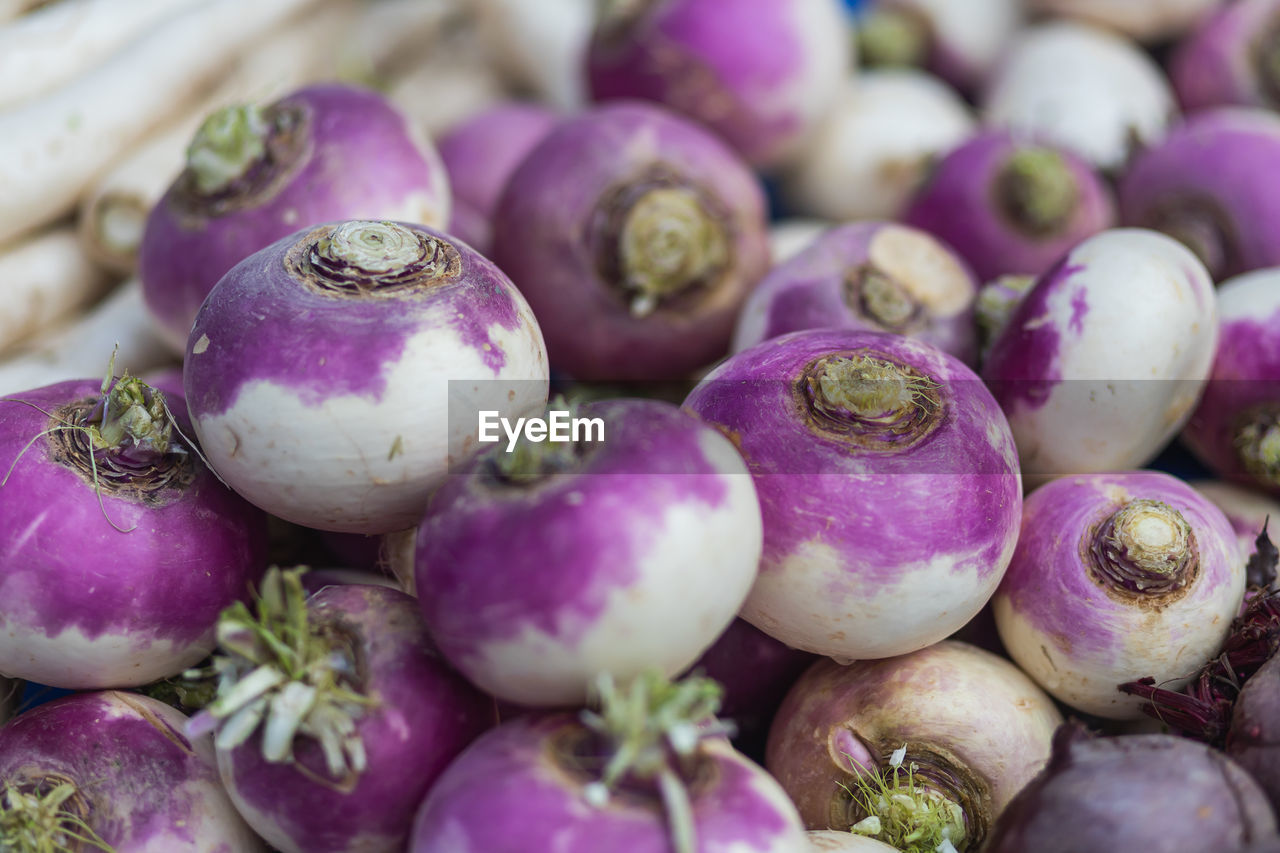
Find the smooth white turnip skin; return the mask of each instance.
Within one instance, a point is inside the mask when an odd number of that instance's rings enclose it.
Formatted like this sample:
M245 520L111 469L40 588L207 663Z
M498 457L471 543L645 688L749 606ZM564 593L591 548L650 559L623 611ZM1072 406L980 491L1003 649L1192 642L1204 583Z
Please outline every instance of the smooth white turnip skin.
M1150 146L1162 139L1178 112L1171 88L1155 61L1125 38L1098 28L1068 21L1055 21L1028 28L1016 39L993 74L981 99L982 119L989 126L1009 128L1014 133L1053 142L1079 154L1103 171L1121 170L1137 148Z
M508 722L479 737L443 774L427 796L417 816L408 853L524 853L551 849L559 853L667 853L673 849L667 820L657 793L615 794L602 809L590 804L583 788L598 778L596 774L569 764L564 748L581 739L585 729L570 715L543 715ZM708 739L698 749L706 765L704 782L689 785L698 853L807 853L810 849L796 809L774 779L722 739Z
M1274 68L1275 41L1280 23L1280 3L1275 0L1247 0L1223 5L1205 20L1176 47L1168 62L1169 76L1182 108L1188 112L1218 106L1235 105L1273 108L1280 104L1280 81Z
M885 222L850 223L829 229L790 260L775 266L753 290L739 316L732 347L735 353L777 336L806 329L834 327L899 334L930 343L973 367L978 355L977 331L972 312L979 284L962 258L947 246L920 229ZM891 298L871 289L888 282ZM876 295L890 299L892 305L876 305Z
M1157 41L1176 36L1191 28L1223 4L1224 0L1123 0L1030 0L1029 7L1033 11L1074 18L1112 29L1144 42Z
M436 146L447 173L452 194L452 210L447 231L485 255L491 252L491 218L505 184L520 162L562 118L559 113L543 105L527 102L509 101L492 106L464 119L436 139Z
M973 803L965 809L969 840L975 843L1016 792L1042 768L1049 755L1052 734L1063 719L1048 696L1014 665L998 656L961 642L945 641L909 655L878 661L862 661L843 666L829 659L816 662L794 685L776 716L770 735L765 765L794 800L808 829L847 829L850 823L848 785L862 769L883 770L892 751L907 746L906 764L915 759L928 768L928 755L946 758L940 776L958 781ZM965 806L952 789L939 791Z
M211 743L204 740L189 741L183 733L187 717L157 700L133 693L106 691L70 695L28 710L0 730L0 787L37 785L46 777L73 783L88 806L86 822L116 853L171 853L178 850L205 853L255 853L268 849L239 816L219 781Z
M967 139L976 129L972 112L956 92L935 77L916 70L885 70L861 72L847 80L843 91L797 157L779 175L780 188L790 210L797 215L833 220L872 219L898 219L934 161Z
M1221 510L1180 480L1160 472L1138 471L1063 477L1034 490L1024 503L1022 528L1016 551L993 602L997 626L1008 655L1045 689L1061 701L1084 712L1111 719L1134 719L1141 716L1142 699L1119 692L1117 685L1149 676L1162 686L1175 691L1205 662L1217 654L1244 597L1246 579L1235 532ZM1178 512L1190 527L1192 561L1178 590L1135 592L1132 578L1124 580L1128 587L1108 580L1091 549L1104 522L1129 502L1139 500L1158 501ZM1145 529L1153 540L1173 537L1167 522L1155 522ZM1125 548L1106 546L1125 560Z
M786 334L735 355L711 372L687 397L685 406L732 437L754 476L764 518L764 550L759 577L740 615L761 630L797 649L849 659L878 658L907 653L939 641L969 621L992 595L1013 552L1020 517L1021 488L1016 449L1006 421L987 389L964 364L928 344L885 333L821 330ZM922 437L909 426L903 438L884 437L869 425L866 438L838 430L865 428L857 419L841 420L811 408L805 389L807 374L820 359L844 355L865 356L911 367L936 386L939 416Z
M501 699L533 706L561 706L585 702L593 680L603 671L625 680L651 667L670 677L690 666L730 624L755 580L762 542L760 509L753 483L739 454L724 436L672 404L650 400L612 400L583 406L580 416L603 418L605 442L590 443L573 468L526 485L503 480L493 466L503 447L477 458L464 475L451 478L432 498L417 535L415 584L428 628L444 655L474 683Z
M974 91L985 81L1007 46L1023 24L1024 13L1021 0L970 0L961 4L950 0L880 0L869 5L890 10L902 10L923 20L929 43L926 68L962 91Z
M261 755L261 732L231 750L217 749L219 775L238 810L256 831L282 853L392 853L403 849L419 804L448 764L492 723L493 703L449 667L430 643L414 600L402 592L377 586L345 585L323 588L308 599L307 610L312 626L324 626L350 636L361 675L359 689L375 703L354 721L367 757L367 768L353 780L336 780L328 773L320 744L311 736L294 736L292 763L270 763Z
M220 483L213 472L189 451L170 484L139 498L104 485L96 492L90 471L58 461L63 452L52 436L38 437L55 424L49 416L68 404L100 398L101 380L74 380L0 398L0 470L9 474L0 491L0 673L60 688L83 689L137 686L176 674L202 660L214 648L214 626L222 610L238 600L245 600L267 566L266 516ZM181 396L166 399L173 417L187 436L193 435ZM100 454L97 463L104 482L107 467Z
M1280 414L1280 269L1270 268L1235 277L1218 287L1219 342L1210 378L1203 395L1181 436L1183 443L1218 476L1241 485L1280 494L1280 453L1263 438L1248 442L1251 430L1276 432Z
M209 196L196 191L190 167L181 172L149 214L138 254L138 268L148 309L161 332L179 353L184 351L195 315L212 289L231 268L249 255L304 228L336 220L371 218L399 220L442 229L448 221L451 201L448 178L434 145L384 95L358 86L319 84L300 89L274 102L269 109L298 112L302 121L291 133L302 141L287 154L274 153L271 163L257 162L248 173L226 189Z
M902 222L929 232L959 253L983 282L1007 275L1040 275L1066 252L1085 239L1116 224L1117 210L1109 185L1086 161L1067 151L1021 139L1004 130L990 130L978 135L943 157L902 216ZM1020 158L1028 155L1058 158L1051 168L1067 174L1070 188L1038 186L1033 175L1008 176ZM1043 222L1037 222L1023 205L1019 194L1033 195L1029 207L1046 203L1062 207ZM1048 193L1060 194L1061 198L1046 199Z
M769 237L771 258L774 265L781 264L806 248L835 224L824 220L805 218L786 218L773 222L770 226Z
M285 260L291 250L302 253L345 229L368 230L359 223L332 223L282 239L239 263L216 287L196 318L183 368L188 405L205 454L223 479L250 501L278 517L308 527L341 532L380 533L412 527L419 522L429 493L474 449L479 409L492 409L512 417L538 410L546 401L548 375L541 334L525 300L500 270L467 246L427 227L400 222L393 233L435 252L406 287L392 281L362 294L337 294L314 284L317 267L289 267Z
M1268 534L1275 540L1280 539L1280 502L1257 492L1223 481L1206 480L1188 482L1194 489L1213 503L1224 513L1236 534L1241 551L1242 560L1247 561L1256 551L1256 540L1264 525L1268 524Z
M603 4L586 54L586 76L594 101L635 98L656 101L716 132L755 167L771 167L790 157L835 101L843 79L852 71L854 55L851 21L839 0L649 0L639 4Z
M1121 178L1117 189L1123 223L1165 231L1192 246L1217 282L1257 269L1280 266L1280 241L1275 240L1276 222L1280 220L1280 189L1273 184L1277 173L1272 166L1280 156L1280 117L1270 110L1235 107L1221 107L1192 114L1160 143L1141 154Z
M895 853L897 849L875 839L845 831L821 830L812 830L807 833L812 850L824 853Z
M1208 377L1218 339L1214 286L1203 265L1185 246L1162 234L1141 229L1112 229L1084 241L1038 279L992 345L981 372L1004 411L1017 441L1024 476L1048 477L1141 467L1151 461L1188 420Z
M606 381L682 379L725 354L735 318L750 289L766 271L769 262L765 196L759 179L736 153L710 131L657 104L633 101L604 103L561 123L524 159L506 185L493 220L493 260L508 275L531 305L545 335L551 364L579 381ZM633 267L667 283L686 285L657 299L649 312L637 311L622 256L629 251ZM697 217L644 208L660 192L680 192L699 211ZM719 259L695 238L704 225L723 238L723 256ZM631 246L624 245L623 231L636 237Z

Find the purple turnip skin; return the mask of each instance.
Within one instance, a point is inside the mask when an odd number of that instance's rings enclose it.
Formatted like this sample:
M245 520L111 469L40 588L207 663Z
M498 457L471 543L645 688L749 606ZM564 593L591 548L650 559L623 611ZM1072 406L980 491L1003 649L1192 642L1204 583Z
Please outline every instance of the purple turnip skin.
M1051 694L1073 708L1111 720L1141 717L1141 699L1120 692L1117 685L1148 676L1172 690L1179 689L1200 664L1216 655L1244 598L1246 577L1235 534L1222 511L1183 482L1161 472L1137 471L1059 478L1035 490L1026 498L1017 549L992 604L1000 636L1010 657Z
M1217 282L1257 269L1280 266L1280 241L1275 240L1275 221L1280 218L1280 194L1267 181L1280 154L1280 117L1267 110L1238 107L1221 107L1192 114L1163 141L1137 157L1117 186L1122 222L1157 229L1181 239L1197 253Z
M1040 275L1069 250L1088 237L1116 225L1117 212L1110 188L1085 160L1065 150L1021 140L1004 130L991 130L978 135L946 156L937 166L904 215L903 222L929 232L961 254L982 282L1008 275Z
M526 157L506 185L494 218L493 258L527 298L543 329L552 364L579 380L594 381L679 379L725 354L736 317L749 291L768 268L768 241L765 200L759 180L736 154L708 131L657 105L636 102L604 104L561 123Z
M183 733L186 716L162 703L134 693L106 691L75 694L33 708L0 729L0 791L9 786L45 790L69 781L76 791L67 803L114 853L168 853L179 850L195 853L255 853L268 849L237 813L219 781L210 743L188 740ZM4 830L0 827L0 846L5 845ZM72 849L99 849L85 846L72 845ZM7 850L26 851L20 844Z
M1239 765L1217 751L1195 741L1170 735L1150 734L1088 738L1066 726L1055 737L1049 766L1019 793L998 821L983 853L1076 853L1083 850L1141 850L1156 853L1194 853L1253 850L1249 843L1275 837L1276 820L1258 784Z
M40 436L57 423L50 415L81 423L102 396L102 380L71 380L0 399L0 469L7 472L0 499L0 673L70 690L136 686L175 674L205 657L214 646L214 626L222 609L245 598L267 565L266 516L225 487L177 433L156 439L157 454L126 438L115 451L100 450L96 457L100 487L95 491L85 430L61 430ZM184 435L194 434L181 397L166 397L167 408ZM128 378L112 388L136 387Z
M196 136L197 153L150 213L139 251L138 267L147 307L165 338L181 353L199 307L223 275L244 258L299 229L334 220L368 218L402 220L439 228L448 223L451 198L447 174L432 143L380 93L357 87L325 83L301 89L265 107L265 115L247 120L243 111L219 114L226 120Z
M863 817L845 787L862 773L885 772L890 754L906 745L905 762L917 761L927 787L961 807L965 824L965 849L977 849L993 821L1018 790L1042 768L1049 755L1052 734L1063 719L1049 698L1011 662L961 642L945 641L907 656L878 661L861 661L845 666L824 659L814 664L793 687L774 720L765 764L795 802L808 829L847 829Z
M1256 551L1256 539L1266 523L1276 524L1275 531L1280 531L1280 503L1264 495L1227 482L1208 480L1189 482L1192 487L1222 510L1236 534L1243 560L1247 561Z
M1245 486L1280 494L1280 269L1265 269L1239 276L1223 283L1218 290L1219 342L1211 376L1200 401L1181 435L1183 443L1205 464L1219 476Z
M433 496L416 538L416 587L429 631L447 658L474 683L499 698L531 706L565 706L585 701L591 681L602 671L626 679L652 666L671 676L689 667L730 624L755 580L762 541L760 510L752 480L739 454L723 435L670 403L651 400L612 400L582 406L580 417L603 419L605 441L582 444L567 465L550 462L527 481L501 472L503 447L477 458L462 475L453 477Z
M205 454L224 480L248 500L281 518L308 527L341 532L380 533L413 527L421 518L428 494L445 478L450 464L464 460L478 434L478 419L457 414L471 404L509 416L533 411L545 404L548 376L541 334L527 304L504 273L472 249L432 229L407 223L355 221L328 224L296 233L248 257L222 279L196 317L183 367L188 405Z
M1273 809L1280 813L1280 718L1276 710L1280 707L1280 656L1274 656L1247 679L1235 703L1225 749L1226 753L1254 777L1263 789Z
M774 267L753 290L739 316L732 347L735 354L781 334L817 328L835 328L901 334L936 346L971 366L976 363L978 345L972 310L979 286L964 261L950 249L924 232L890 222L852 223L830 229L789 260Z
M960 90L970 92L979 89L1022 24L1024 14L1020 0L975 0L962 4L940 0L880 0L867 4L871 10L858 22L858 40L862 60L871 65L899 66L905 64L923 66Z
M1112 229L1085 240L1042 275L1020 303L985 358L982 374L1007 416L1017 442L1024 475L1039 478L1142 467L1153 459L1189 418L1210 372L1218 336L1213 281L1193 254L1174 239L1143 229Z
M1016 450L1004 418L984 385L958 360L922 342L883 333L819 330L780 336L729 358L693 389L684 405L732 437L754 476L764 518L764 551L759 577L740 615L787 646L853 660L905 654L938 641L966 623L989 599L1012 555L1017 533L1022 495Z
M560 714L524 718L503 724L480 737L444 773L425 799L416 821L408 853L516 853L553 849L559 853L667 853L674 850L658 796L643 792L613 797L603 808L595 808L584 794L584 787L596 776L575 766L570 750L586 731L574 717ZM794 807L775 780L721 739L702 741L703 783L689 785L699 853L808 853L807 841Z
M491 702L449 668L430 644L415 601L400 591L374 586L345 585L325 587L306 600L307 617L317 635L327 628L351 639L348 664L356 660L360 676L357 690L373 702L354 718L355 734L363 744L364 769L330 774L320 743L313 736L295 735L292 745L292 760L273 761L264 755L264 736L259 732L232 748L215 741L219 772L236 807L254 829L282 853L402 851L417 807L445 766L487 727L492 717Z
M1280 33L1280 3L1275 0L1241 0L1221 7L1180 43L1170 58L1168 68L1170 78L1183 109L1189 112L1219 106L1275 107L1280 105L1280 68L1276 64L1277 37Z
M487 256L491 250L491 218L505 184L520 162L546 135L561 118L560 113L540 104L511 101L497 104L469 117L437 138L436 146L447 173L452 195L452 210L447 231Z
M615 1L602 4L586 57L586 76L594 101L635 98L658 102L719 134L753 166L771 167L794 153L797 146L823 116L837 96L841 83L853 66L853 43L845 10L837 0L652 0L640 3Z
M988 82L981 99L983 123L1070 149L1104 172L1123 170L1135 150L1158 143L1177 114L1175 99L1162 70L1151 57L1127 39L1101 28L1059 19L1025 29L1011 45Z

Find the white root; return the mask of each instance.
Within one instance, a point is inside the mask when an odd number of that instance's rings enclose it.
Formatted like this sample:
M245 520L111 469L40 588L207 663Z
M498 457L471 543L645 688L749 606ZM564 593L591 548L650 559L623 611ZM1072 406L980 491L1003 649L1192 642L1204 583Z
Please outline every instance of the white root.
M81 249L71 226L58 226L37 235L0 248L0 354L11 350L15 345L32 338L51 326L69 318L104 294L110 282L109 275L92 262Z
M459 122L486 108L510 97L508 89L491 61L483 44L475 32L462 29L437 48L424 54L422 60L391 81L387 93L393 103L409 117L423 133L433 138Z
M173 360L171 350L153 328L142 298L140 283L134 278L115 289L101 302L75 322L42 337L39 347L25 350L0 363L0 397L67 380L99 377L117 344L115 364L135 375L170 364Z
M44 94L92 69L138 36L161 22L194 6L200 0L135 0L122 4L114 0L60 0L0 27L0 107L6 107Z
M41 5L48 0L0 0L0 23L4 23L12 20L18 18L24 13Z
M594 24L596 2L589 0L477 0L484 37L514 84L558 108L569 111L581 108L588 101L583 66L586 50Z
M0 114L0 242L33 231L71 212L92 178L209 84L247 44L288 17L316 4L318 0L212 0L151 30L97 68L47 96Z

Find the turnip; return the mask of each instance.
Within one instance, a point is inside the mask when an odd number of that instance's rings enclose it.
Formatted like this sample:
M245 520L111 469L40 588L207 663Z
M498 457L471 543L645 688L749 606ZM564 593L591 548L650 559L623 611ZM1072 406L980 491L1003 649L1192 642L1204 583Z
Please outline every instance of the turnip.
M1193 113L1160 144L1143 153L1122 178L1118 191L1123 223L1154 228L1178 238L1194 250L1217 282L1259 268L1280 266L1280 242L1275 241L1271 217L1280 215L1280 196L1269 187L1270 165L1280 153L1280 117L1268 110L1225 107Z
M774 221L770 226L769 238L771 260L776 265L786 261L807 247L835 224L824 220L808 218L783 218Z
M1062 477L1039 487L1026 498L1017 549L992 603L999 633L1009 656L1054 697L1076 709L1113 720L1140 717L1139 699L1120 693L1118 684L1147 676L1176 690L1201 663L1217 653L1241 605L1247 580L1233 529L1220 510L1180 480L1161 472L1137 471Z
M538 409L546 400L548 375L541 334L523 298L498 268L464 244L422 225L356 220L317 226L278 241L241 261L218 283L195 319L184 364L184 384L195 430L212 465L232 488L274 515L300 525L333 531L379 533L413 527L421 519L428 495L444 478L451 462L461 462L472 449L478 432L477 409L491 409L513 417Z
M434 493L416 537L416 588L429 630L445 656L473 682L499 698L535 707L582 703L595 677L603 671L627 679L650 667L672 676L692 664L730 624L755 580L761 545L760 507L742 459L724 436L672 404L648 400L611 400L559 412L573 422L577 440L537 442L528 438L494 447Z
M1196 490L1222 510L1236 534L1243 560L1247 560L1257 552L1257 537L1269 520L1275 525L1274 530L1280 530L1280 502L1258 493L1227 482L1207 480L1190 482Z
M31 339L82 310L107 291L111 277L91 262L81 249L73 230L67 227L56 227L0 248L0 277L4 290L4 311L0 313L0 353L7 353L15 345Z
M214 662L220 676L217 698L187 725L193 737L216 728L214 742L220 775L237 809L260 835L284 853L402 851L418 804L447 764L488 725L488 700L445 665L428 640L415 602L402 592L378 586L330 585L307 597L299 570L270 570L252 612L242 604L225 612L218 626L220 651Z
M262 514L222 485L187 438L192 433L181 397L170 399L128 374L102 381L73 380L0 398L0 617L0 673L52 686L76 689L135 686L178 672L205 657L213 647L215 623L220 610L249 595L249 586L266 567L266 521Z
M1085 240L1042 275L1020 303L988 353L982 373L1005 412L1017 442L1024 474L1040 477L1137 468L1151 461L1189 418L1210 371L1218 338L1213 281L1191 251L1166 235L1140 229L1112 229Z
M1030 0L1030 8L1034 11L1075 18L1113 29L1142 41L1156 41L1181 34L1218 7L1224 5L1224 0L1146 0L1136 3L1131 0Z
M832 327L900 334L932 344L971 365L976 363L978 346L972 308L979 287L968 267L950 248L923 231L889 222L852 223L830 229L790 260L775 266L753 290L739 317L732 346L735 353L782 334L808 329Z
M385 85L387 96L415 125L432 138L438 137L450 128L487 109L507 102L518 95L512 92L500 69L495 66L496 59L486 50L481 34L469 27L453 27L448 36L417 56L417 61L390 76ZM550 6L556 0L547 0L536 7L540 11Z
M516 88L534 93L538 100L565 111L576 111L585 106L587 98L584 64L594 22L596 4L590 0L538 0L537 4L523 0L473 0L480 23L480 30L492 54L503 67Z
M508 181L493 221L493 260L507 273L528 300L543 329L552 365L580 380L678 379L724 355L739 308L768 263L765 199L759 180L733 151L705 129L655 104L630 102L601 105L561 123L532 150Z
M0 729L0 848L17 853L102 850L129 853L181 850L196 853L257 853L267 848L238 815L219 782L210 744L189 740L182 732L187 717L161 702L133 693L107 691L70 695L29 710Z
M1017 791L1045 765L1053 732L1062 719L1049 697L1007 660L963 643L946 641L909 655L880 661L861 661L844 667L830 660L817 661L794 685L778 713L770 733L766 765L793 798L808 829L855 830L910 853L940 850L944 838L958 851L978 849L994 820Z
M1280 269L1263 269L1223 282L1218 291L1220 338L1212 373L1200 402L1182 434L1183 441L1215 474L1242 484L1280 494L1280 325Z
M852 659L870 659L908 653L940 640L973 618L994 591L1013 552L1020 517L1021 483L1013 437L993 398L973 372L955 358L927 344L887 333L820 330L783 335L737 354L709 373L689 394L685 406L732 437L754 476L764 518L764 551L758 579L741 613L744 619L788 645L810 652Z
M1241 851L1250 843L1271 839L1276 835L1276 817L1257 783L1234 761L1204 745L1169 735L1156 734L1093 738L1075 726L1064 726L1055 737L1049 765L1016 796L997 823L983 853L1076 853L1083 850L1143 850L1164 853L1203 853L1210 850Z
M1171 55L1168 67L1171 82L1184 110L1191 111L1217 106L1232 105L1263 107L1280 107L1280 41L1280 4L1272 0L1246 0L1223 5L1182 42Z
M970 137L975 123L969 108L956 92L931 75L912 70L882 70L861 73L847 81L843 92L800 153L779 176L781 192L793 214L834 220L899 218L911 196L926 177L933 160Z
M977 325L980 348L980 363L985 363L991 347L1003 332L1021 302L1037 280L1034 276L1009 275L999 277L983 285L979 290L974 307L974 318Z
M1277 724L1277 707L1280 703L1280 656L1274 656L1250 676L1239 693L1225 745L1226 752L1259 782L1274 809L1280 810L1280 734Z
M722 736L725 728L713 720L718 690L713 682L694 678L672 685L647 672L619 689L607 678L599 690L602 707L599 712L530 716L508 722L481 736L448 768L428 795L417 817L409 853L515 853L553 849L561 853L645 853L655 851L722 853L808 853L808 844L795 808L778 785L764 770L734 750Z
M319 0L257 0L246 5L242 0L207 0L155 27L106 62L48 95L0 113L0 137L6 144L6 155L0 164L0 242L38 229L72 212L87 183L152 129L160 126L204 87L211 85L242 48L292 15L318 4Z
M1095 27L1068 21L1054 21L1028 28L1015 40L993 74L981 99L983 122L1000 127L1075 151L1096 167L1108 171L1121 170L1137 148L1153 145L1163 137L1177 110L1169 84L1155 61L1126 39Z
M490 221L507 180L520 162L555 125L561 117L555 112L539 104L511 101L482 111L448 130L436 142L441 159L447 171L453 202L448 231L483 254L489 254L491 238Z
M975 137L942 158L903 216L903 222L928 231L955 249L967 261L982 282L1006 275L1039 275L1081 241L1116 224L1117 212L1109 187L1084 160L1064 150L1019 139L1007 131L992 130Z
M1023 12L1020 0L979 0L961 4L944 0L876 0L858 21L858 41L862 61L872 66L923 66L962 90L971 91L979 88L1022 23Z
M441 228L447 221L450 201L447 177L434 147L381 94L356 87L332 84L309 86L267 105L232 105L211 115L197 133L188 150L187 165L149 215L137 261L148 309L177 351L185 349L194 316L216 283L243 258L301 229L340 219L385 218Z
M715 131L756 167L772 167L792 155L837 98L842 81L852 70L854 44L846 11L838 0L672 0L638 3L613 0L600 4L586 58L587 81L594 101L633 98L655 101Z

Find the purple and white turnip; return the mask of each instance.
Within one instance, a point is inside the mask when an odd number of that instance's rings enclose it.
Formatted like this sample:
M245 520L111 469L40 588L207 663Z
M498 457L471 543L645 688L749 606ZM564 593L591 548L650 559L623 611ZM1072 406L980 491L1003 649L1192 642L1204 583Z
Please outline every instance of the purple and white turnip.
M1109 172L1122 170L1136 151L1159 142L1178 113L1172 91L1162 71L1152 58L1122 36L1096 27L1069 21L1050 21L1024 30L1012 44L993 74L980 101L984 123L1076 152L1097 168Z
M808 829L854 830L913 853L933 853L946 838L956 850L976 850L1005 805L1042 768L1049 755L1051 736L1063 719L1047 695L1007 660L963 643L946 641L912 654L880 661L861 661L845 666L826 659L815 663L793 686L771 728L766 764L795 802Z
M183 352L195 315L216 283L243 258L299 230L337 220L380 218L440 228L448 222L451 198L447 176L434 146L382 94L355 86L323 84L306 87L265 106L254 104L228 106L209 116L189 145L186 166L149 214L139 252L138 267L149 311L176 351Z
M1148 676L1173 691L1186 682L1199 665L1217 654L1244 599L1246 576L1235 534L1221 510L1180 480L1162 472L1136 471L1063 477L1034 490L1024 502L1022 527L1014 557L992 602L999 634L1010 657L1054 697L1080 711L1111 719L1134 719L1141 715L1139 699L1119 692L1119 684Z
M841 658L863 659L905 654L939 641L974 617L993 593L1013 552L1022 504L1017 454L1007 423L987 389L962 362L925 343L886 333L819 329L780 336L735 355L708 374L687 397L685 406L729 435L745 458L757 485L764 521L764 552L759 577L741 613L748 622L792 647Z
M1275 0L1242 0L1221 6L1180 43L1169 59L1168 67L1170 79L1183 109L1189 112L1219 106L1280 107L1280 3Z
M1211 370L1218 335L1213 280L1189 249L1165 235L1142 229L1112 229L1083 241L1043 274L1020 303L988 353L981 372L1005 412L1017 442L1024 474L1045 477L1137 468L1149 463L1189 418Z
M603 706L599 712L530 716L503 724L482 736L451 764L428 794L417 817L409 853L515 853L553 849L561 853L624 853L722 851L751 853L806 853L808 845L796 808L772 776L731 747L713 717L718 691L715 683L693 678L672 685L648 672L619 688L606 679L598 692Z
M0 649L0 673L56 687L82 689L137 686L179 672L203 658L213 649L215 624L222 609L245 597L266 567L266 517L219 482L188 437L193 433L181 397L167 397L128 374L104 381L74 380L0 398Z
M853 41L846 13L839 0L671 0L639 3L614 1L601 3L585 59L588 86L594 100L641 99L658 102L717 133L754 166L770 167L793 155L798 144L812 131L836 98L843 80L852 70Z
M1182 434L1182 440L1215 474L1244 486L1280 494L1280 269L1269 268L1242 275L1223 283L1218 290L1220 337L1211 375L1204 394Z
M1030 142L1003 130L989 130L973 138L941 159L902 217L905 223L929 232L953 248L968 262L982 283L1006 275L1040 275L1069 250L1087 238L1116 224L1117 210L1108 184L1080 157L1052 145Z
M188 718L165 704L134 693L107 691L73 694L29 710L0 729L0 850L23 852L101 850L119 853L156 853L179 850L195 853L258 853L267 849L239 815L220 784L211 745L182 733Z
M683 378L725 354L739 307L769 263L765 197L758 178L732 150L706 129L660 106L637 101L603 104L562 122L525 158L505 186L493 223L493 260L508 274L529 302L542 327L552 365L579 380L655 380Z
M496 266L470 248L440 232L416 224L357 220L315 226L276 242L240 262L218 283L195 319L184 364L184 383L193 423L209 462L232 488L273 515L304 526L343 532L380 533L412 527L421 519L428 495L474 448L481 408L517 417L545 404L548 372L540 330L522 296Z
M1055 735L1049 765L1016 796L997 823L983 853L1077 853L1082 850L1144 850L1165 853L1203 853L1211 850L1234 851L1252 850L1250 844L1276 838L1276 818L1257 782L1240 766L1220 752L1188 739L1159 734L1090 738L1081 727L1067 725Z
M1280 246L1273 223L1280 217L1280 191L1270 183L1276 173L1271 166L1280 155L1280 117L1268 110L1237 107L1221 107L1192 114L1163 140L1138 156L1119 182L1118 190L1121 218L1125 224L1156 229L1176 237L1194 250L1217 282L1260 268L1280 266Z
M738 319L732 348L736 353L781 334L815 328L840 328L899 334L929 343L972 366L976 363L978 345L972 310L978 285L966 264L949 247L923 231L891 223L869 222L832 227L792 258L774 267L753 290Z
M214 664L220 678L215 700L188 723L188 732L197 737L212 730L220 775L238 811L263 838L284 853L387 853L403 849L417 807L445 766L490 724L492 703L446 665L428 639L415 601L400 591L378 586L347 585L327 586L307 597L300 571L271 569L251 610L242 604L225 612L218 627L220 649Z
M1225 481L1209 480L1189 481L1192 487L1222 510L1237 535L1242 559L1247 561L1257 550L1257 537L1266 525L1274 523L1273 531L1280 531L1280 502L1261 493Z
M594 679L603 672L626 680L651 667L670 677L690 666L730 624L755 580L761 549L760 506L744 463L728 439L671 403L649 400L609 400L572 410L575 422L597 420L600 430L572 442L522 440L480 456L433 495L419 530L416 548L416 588L429 631L445 656L474 683L499 698L531 706L562 706L583 702Z
M1261 786L1273 808L1280 812L1280 698L1280 656L1274 656L1248 677L1236 700L1225 746L1226 753L1249 773Z

